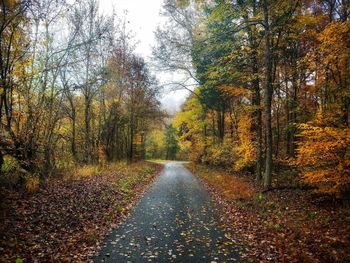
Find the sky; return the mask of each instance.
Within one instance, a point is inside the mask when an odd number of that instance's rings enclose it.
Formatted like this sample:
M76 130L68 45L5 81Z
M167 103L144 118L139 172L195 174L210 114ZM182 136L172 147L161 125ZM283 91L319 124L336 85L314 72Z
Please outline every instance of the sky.
M122 18L125 11L127 15L127 29L132 30L135 36L135 39L138 43L135 52L150 62L152 51L152 46L156 45L154 32L158 26L165 22L165 18L160 15L160 13L162 6L163 0L99 0L101 10L103 13L110 14L114 10L118 17ZM162 107L168 111L168 113L173 114L180 109L181 104L185 101L186 96L188 96L188 92L184 90L177 91L165 90L161 99ZM157 75L163 73L156 72L156 77L162 82L166 82L166 75Z

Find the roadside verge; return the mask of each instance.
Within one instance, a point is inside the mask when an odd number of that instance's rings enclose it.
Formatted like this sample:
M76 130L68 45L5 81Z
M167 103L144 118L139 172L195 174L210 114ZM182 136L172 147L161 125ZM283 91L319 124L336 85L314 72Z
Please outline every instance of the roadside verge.
M286 189L263 192L261 188L250 176L241 176L229 174L223 170L190 164L186 166L204 183L214 201L222 208L222 222L228 227L232 227L236 234L234 243L242 248L242 258L249 262L350 262L350 211L349 204L327 198L323 195L319 195L310 190L294 189Z
M62 178L49 180L35 192L31 194L24 192L12 191L1 189L0 237L0 252L1 256L0 262L57 262L78 262L85 261L94 256L95 252L111 229L121 223L135 203L162 170L162 165L146 162L141 162L130 165L122 163L111 164L99 170L92 167L83 167L75 169L68 173Z

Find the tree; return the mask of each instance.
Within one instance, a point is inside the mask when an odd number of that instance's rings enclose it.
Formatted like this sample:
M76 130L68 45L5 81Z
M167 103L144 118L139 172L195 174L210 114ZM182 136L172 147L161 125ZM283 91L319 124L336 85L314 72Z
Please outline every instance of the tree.
M261 177L263 150L265 159L264 187L269 190L272 186L272 172L279 172L279 163L285 163L286 158L294 159L302 148L298 141L308 142L314 135L297 130L305 123L314 122L317 112L321 112L324 124L329 130L348 127L349 123L348 51L349 5L345 2L324 1L313 3L298 1L209 1L196 6L204 15L192 24L193 41L189 42L192 47L191 57L198 88L185 104L181 112L177 114L174 124L179 130L179 139L181 143L190 142L190 159L214 165L240 167L247 170L254 159L256 164L255 175L258 181ZM192 1L187 1L180 8L193 8ZM228 162L219 162L208 156L226 159ZM255 154L251 154L252 145L255 145ZM262 115L261 100L265 101ZM340 136L340 141L346 141L345 136ZM338 159L346 160L345 155ZM218 142L223 146L218 149ZM265 92L261 93L260 85ZM262 135L265 131L265 141ZM342 183L347 184L346 178ZM229 150L223 150L227 146Z
M166 156L166 150L165 133L163 127L157 127L158 125L156 127L152 129L148 136L146 138L146 146L145 144L146 150L146 158L149 159L164 159Z
M268 189L271 187L272 169L272 138L271 115L271 108L273 88L272 85L272 61L271 38L270 26L269 9L269 5L267 0L264 0L262 5L263 5L264 24L265 34L265 56L264 60L265 70L265 81L264 85L265 105L265 130L266 134L265 141L266 145L265 156L266 163L265 161L264 187Z
M172 160L176 159L176 153L178 152L179 148L176 137L177 135L177 131L171 124L167 129L165 134L166 150L166 160Z
M162 72L166 75L171 75L176 71L176 80L168 80L162 85L173 90L184 89L192 93L193 88L199 83L192 64L192 57L193 47L195 39L195 35L199 34L196 27L203 14L200 8L196 8L201 5L200 1L189 1L165 0L161 14L168 20L162 27L158 27L155 33L156 44L153 48L152 56L153 66L158 70Z
M22 142L16 136L12 128L13 118L12 120L14 110L13 103L13 97L15 82L14 72L16 69L17 61L23 59L26 54L26 36L23 32L27 21L26 16L29 3L26 1L2 1L0 13L1 17L0 28L0 121L1 135L0 164L0 168L4 162L4 154L11 154L24 161L25 157L20 150ZM23 161L21 164L24 165Z

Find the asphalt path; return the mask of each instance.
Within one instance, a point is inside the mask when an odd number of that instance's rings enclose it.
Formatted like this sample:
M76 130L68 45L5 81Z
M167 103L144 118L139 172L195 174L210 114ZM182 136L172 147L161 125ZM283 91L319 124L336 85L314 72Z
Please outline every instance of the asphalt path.
M209 194L196 177L179 162L166 163L164 169L160 176L145 194L135 207L126 221L110 233L99 253L92 262L211 262L242 262L231 238L233 234L230 229L224 229L220 222L221 212L211 200Z

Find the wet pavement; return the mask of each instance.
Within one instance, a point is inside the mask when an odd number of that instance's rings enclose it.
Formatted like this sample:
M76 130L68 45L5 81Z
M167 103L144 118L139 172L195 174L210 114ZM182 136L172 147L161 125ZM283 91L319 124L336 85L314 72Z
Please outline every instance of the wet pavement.
M230 239L227 238L233 235L220 227L220 212L210 198L209 194L200 182L179 162L166 163L163 172L152 186L145 194L133 210L126 221L116 229L109 234L98 256L92 262L213 262L241 262L239 255Z

